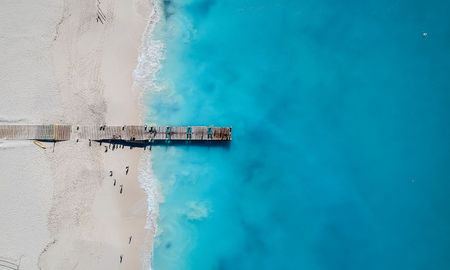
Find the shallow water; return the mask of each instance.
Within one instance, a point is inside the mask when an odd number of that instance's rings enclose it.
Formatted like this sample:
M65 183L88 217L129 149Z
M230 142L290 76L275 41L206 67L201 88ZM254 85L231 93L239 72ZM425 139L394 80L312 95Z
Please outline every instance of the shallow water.
M200 125L233 126L233 142L227 146L153 146L153 169L161 184L165 201L160 205L159 228L161 233L156 239L152 266L153 270L192 269L445 269L450 268L450 181L450 25L447 18L450 8L449 1L286 1L231 0L227 1L167 0L162 3L164 13L155 37L166 44L165 58L157 80L164 90L148 95L149 120L161 125Z

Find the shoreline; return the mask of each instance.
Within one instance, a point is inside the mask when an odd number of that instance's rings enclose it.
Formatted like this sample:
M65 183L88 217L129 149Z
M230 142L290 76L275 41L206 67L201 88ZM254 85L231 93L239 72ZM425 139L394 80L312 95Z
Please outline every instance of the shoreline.
M0 142L0 159L3 165L0 174L0 201L4 207L0 228L10 236L0 240L0 257L18 261L27 269L120 269L146 269L150 266L155 224L147 224L157 219L149 218L148 197L139 174L145 155L143 149L135 148L114 149L104 153L104 146L79 140L58 143L55 148L40 149L31 142L22 143ZM51 7L36 26L41 31L35 34L35 29L18 37L29 39L31 35L34 42L27 44L16 44L16 14L5 18L7 29L2 32L17 49L7 53L3 58L19 57L19 63L11 62L5 69L17 71L16 81L2 80L3 87L14 90L13 85L22 84L28 85L23 92L7 91L0 114L0 120L10 123L52 122L56 124L67 122L78 124L112 125L119 124L135 125L143 123L144 110L142 100L143 89L136 84L134 76L150 22L153 6L151 1L142 1L131 4L115 0L95 1L59 2L55 0L43 7L39 5L11 4L7 13L18 11L33 14ZM25 61L30 70L30 80L21 77L21 67ZM29 165L18 174L20 158ZM27 52L30 48L37 47L31 57ZM24 20L23 27L29 27L31 23ZM129 166L129 173L125 174L125 166ZM37 56L41 65L34 64ZM33 85L32 76L38 76ZM96 16L101 16L102 20L95 20ZM108 176L111 169L114 177ZM16 186L8 185L13 180ZM25 238L29 244L24 247ZM117 183L113 185L113 177Z

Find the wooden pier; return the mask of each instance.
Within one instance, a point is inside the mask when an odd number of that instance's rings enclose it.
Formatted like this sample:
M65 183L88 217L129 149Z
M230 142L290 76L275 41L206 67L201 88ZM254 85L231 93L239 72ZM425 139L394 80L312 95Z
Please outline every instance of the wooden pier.
M71 132L71 125L0 125L0 139L25 140L32 140L55 141L59 141L70 140Z
M231 127L197 126L176 127L170 126L91 126L55 125L0 125L0 139L15 140L31 140L54 141L65 141L73 139L82 140L105 141L111 140L137 142L141 141L145 142L172 141L231 141Z

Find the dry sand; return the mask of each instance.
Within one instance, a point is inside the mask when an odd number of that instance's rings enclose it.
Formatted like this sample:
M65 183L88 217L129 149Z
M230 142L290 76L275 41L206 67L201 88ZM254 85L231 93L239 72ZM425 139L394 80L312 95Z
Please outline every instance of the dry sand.
M144 152L147 156L149 152L140 148L108 150L96 143L70 141L57 143L54 149L51 144L47 150L40 149L30 142L2 141L0 148L0 259L20 263L22 269L148 269L150 254L155 224L147 224L146 231L147 198L138 181L138 164ZM142 124L142 109L139 104L140 89L133 85L132 73L136 67L142 36L146 28L152 7L149 1L90 0L64 1L53 0L35 1L16 0L3 3L0 12L1 81L0 122L25 123L110 124ZM125 166L130 166L129 175L125 174ZM95 19L100 12L103 23ZM123 263L119 263L119 255L123 255ZM123 194L118 192L123 184ZM114 176L108 176L111 169ZM129 235L133 239L129 245Z

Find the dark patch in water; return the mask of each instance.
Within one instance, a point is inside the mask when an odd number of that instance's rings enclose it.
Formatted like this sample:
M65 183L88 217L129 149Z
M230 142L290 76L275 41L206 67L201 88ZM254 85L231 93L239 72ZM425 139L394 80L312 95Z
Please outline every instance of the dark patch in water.
M231 260L227 260L222 258L220 258L217 263L217 267L213 268L215 269L220 270L235 269L233 267L232 269L233 262Z
M261 266L265 258L270 254L269 250L268 245L265 240L265 236L267 236L267 233L263 233L260 229L252 225L245 221L243 217L243 213L241 213L240 222L242 230L245 232L246 237L243 242L242 245L236 246L234 252L231 252L217 259L216 263L212 269L222 270L235 269L262 269ZM254 262L249 263L248 258L260 258L260 262L252 263ZM245 264L240 263L236 266L236 262L244 262ZM284 269L279 267L278 269Z
M260 161L256 159L251 159L253 160L249 160L245 163L243 163L242 172L243 177L242 178L244 183L251 183L258 180L259 176L258 172L263 168L264 168L264 164Z
M168 20L171 16L175 14L173 4L171 0L163 0L163 11L165 19Z
M323 210L327 218L325 223L321 232L322 238L318 243L317 249L319 250L318 254L322 254L319 260L324 267L330 269L358 269L365 268L366 263L370 262L370 266L376 263L370 261L377 256L375 248L377 241L373 239L371 245L368 245L370 237L376 233L372 228L371 224L367 222L362 209L358 206L356 202L344 202L344 203L332 205ZM351 247L357 247L355 250Z
M211 82L208 82L204 84L202 89L203 89L204 92L212 93L213 92L216 90L216 86L215 83Z
M246 253L251 254L251 253L255 253L259 255L268 254L269 249L266 246L266 242L262 239L265 239L263 235L264 235L258 227L253 226L248 223L242 218L241 221L242 227L246 232L246 236L247 236L244 249ZM265 256L260 256L263 257Z
M166 249L167 249L171 248L172 244L173 243L169 242L165 245Z
M216 1L217 0L206 0L204 1L200 1L192 6L192 10L196 13L203 16L206 16L214 5L215 5Z

